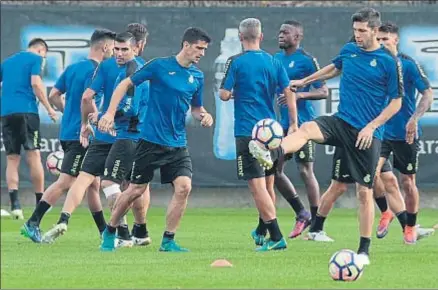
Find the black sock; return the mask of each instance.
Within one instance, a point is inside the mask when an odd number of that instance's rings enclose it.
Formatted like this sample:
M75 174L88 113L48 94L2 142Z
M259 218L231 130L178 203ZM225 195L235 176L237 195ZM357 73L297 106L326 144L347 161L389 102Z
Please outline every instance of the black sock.
M416 225L417 213L411 213L407 212L407 226L414 227Z
M401 226L403 231L404 231L405 228L407 223L407 213L405 209L404 211L403 211L396 213L396 216Z
M32 225L39 226L41 220L45 214L51 206L46 201L42 200L37 205L32 215L28 221L28 224Z
M163 238L168 238L166 239L172 240L174 239L175 233L171 232L165 231L163 235Z
M11 206L11 210L20 209L21 209L21 206L18 197L18 190L10 190L9 193Z
M68 213L64 212L62 212L57 224L64 223L68 225L69 218L72 216Z
M360 253L364 253L369 254L369 248L371 240L370 238L362 237L360 237L360 243L358 251L359 255Z
M310 207L311 215L311 219L312 223L316 218L318 209L318 206L312 206Z
M114 234L116 233L117 228L109 225L109 223L106 227L109 233Z
M144 224L140 224L134 223L132 230L132 236L136 237L137 238L144 238L148 237L148 233L146 225L146 223Z
M122 224L117 227L117 235L120 239L127 240L131 239L129 231L128 225L124 224Z
M295 197L290 197L286 199L287 201L293 209L297 216L298 216L301 211L304 210L304 206L299 196L293 196Z
M256 229L256 231L257 235L261 235L266 236L267 232L267 227L263 220L262 220L260 216L259 219L258 225Z
M36 203L37 205L39 203L43 195L43 193L35 193Z
M388 206L387 201L385 196L381 196L383 197L376 197L375 200L377 205L382 213L388 210Z
M317 214L315 218L314 223L313 221L309 230L309 232L319 232L323 230L323 228L326 217L321 216Z
M276 217L275 219L265 222L265 223L270 235L270 240L276 242L282 239L283 237L282 233L281 233Z
M101 211L91 213L95 222L96 225L100 233L101 235L105 229L106 225L106 223L102 209Z

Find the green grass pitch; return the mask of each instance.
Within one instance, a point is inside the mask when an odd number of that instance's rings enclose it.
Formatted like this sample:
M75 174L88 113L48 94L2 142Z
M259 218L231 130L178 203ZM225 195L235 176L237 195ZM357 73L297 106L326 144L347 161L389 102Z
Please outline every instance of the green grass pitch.
M383 241L373 237L371 248L371 265L366 268L361 278L355 282L333 282L328 274L328 260L333 253L341 248L357 249L358 237L358 226L356 210L335 209L326 221L326 232L335 239L334 243L317 243L300 239L288 240L288 250L257 254L249 234L258 221L256 209L188 209L175 238L181 245L190 249L190 253L162 253L158 251L165 220L165 208L154 208L149 211L148 227L152 241L151 246L117 250L112 253L99 252L99 236L91 216L85 208L80 208L71 218L68 232L52 245L35 244L19 235L19 229L23 222L2 218L1 224L1 288L147 288L253 288L275 289L279 288L438 288L437 272L438 266L438 234L419 242L414 246L403 245L401 230L395 219L388 235ZM278 215L283 234L288 234L294 222L294 215L290 209L280 209ZM422 210L418 221L425 226L431 226L437 223L438 215L436 210ZM47 230L56 222L60 209L56 208L47 214L42 224L42 229ZM233 264L233 268L213 268L209 265L215 260L225 258ZM28 216L32 210L28 208L25 212Z

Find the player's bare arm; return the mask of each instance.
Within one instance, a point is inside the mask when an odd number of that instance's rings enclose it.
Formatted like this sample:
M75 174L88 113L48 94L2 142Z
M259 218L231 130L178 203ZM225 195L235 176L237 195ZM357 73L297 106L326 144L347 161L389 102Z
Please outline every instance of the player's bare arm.
M213 117L206 111L204 107L200 106L202 107L192 107L191 109L191 113L194 118L200 121L202 126L205 127L211 127L213 124Z
M84 124L88 123L88 119L90 114L98 112L96 105L94 101L94 97L96 93L93 89L89 88L87 88L83 94L82 96L81 105L81 116L82 124Z
M329 79L334 77L340 74L341 71L336 68L334 64L329 64L311 75L300 80L293 80L290 82L290 86L292 89L297 88L304 87L316 81L320 81Z
M227 101L231 99L232 97L232 92L224 89L220 89L219 92L219 96L222 101Z
M111 98L110 104L107 111L100 119L98 123L98 130L105 132L109 132L113 128L114 122L114 117L118 106L121 101L126 94L129 88L133 86L133 84L130 78L125 78L115 89Z
M63 93L55 87L53 87L50 92L49 95L48 99L50 104L54 105L56 109L63 113L65 108L65 100L63 96L62 97Z
M289 87L286 87L283 91L284 97L285 97L288 108L289 116L289 124L288 134L290 134L294 132L298 129L297 110L296 103L296 94L289 89Z
M296 97L297 99L316 100L326 99L328 96L328 87L325 85L320 88L313 88L308 92L298 92L296 93Z
M50 118L54 121L58 120L57 119L56 111L51 107L46 94L46 89L44 85L40 76L38 75L32 75L31 78L31 82L32 88L34 93L38 99L43 105L47 111Z
M402 105L402 98L397 98L391 100L387 107L381 112L381 114L372 121L364 128L359 132L358 137L356 142L356 146L361 150L367 149L371 146L375 129L383 125L393 116L399 111Z
M429 110L432 104L433 100L433 92L431 88L429 88L422 92L422 97L416 109L416 110L412 116L409 120L406 126L406 140L408 144L412 144L417 136L418 136L418 129L417 122L418 124L418 119L422 117L427 110Z

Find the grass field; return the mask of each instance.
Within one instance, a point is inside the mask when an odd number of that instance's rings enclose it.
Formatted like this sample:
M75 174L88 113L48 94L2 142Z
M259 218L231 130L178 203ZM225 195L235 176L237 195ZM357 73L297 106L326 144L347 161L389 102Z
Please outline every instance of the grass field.
M71 219L68 232L53 245L36 245L18 234L22 222L3 218L1 222L1 288L183 288L334 288L438 288L437 270L438 266L438 235L422 240L415 246L403 245L400 226L394 221L387 237L381 241L373 237L371 249L371 265L367 267L361 279L353 283L334 282L328 275L327 261L335 251L344 248L356 250L358 239L356 211L336 209L326 222L326 230L336 241L330 244L305 241L301 239L289 240L287 251L256 253L249 235L257 220L256 209L189 209L176 236L181 245L190 249L191 253L160 253L158 249L164 225L164 209L156 208L150 210L148 218L148 229L153 240L152 245L142 248L121 249L113 253L101 253L98 248L99 244L98 234L91 216L86 209L79 209ZM278 212L283 234L287 235L294 221L290 210L283 209ZM438 214L435 210L423 210L419 221L426 226L437 224ZM42 230L47 230L57 219L59 208L48 213L42 225ZM211 268L210 263L219 258L228 259L234 266L230 268ZM31 208L25 212L30 215Z

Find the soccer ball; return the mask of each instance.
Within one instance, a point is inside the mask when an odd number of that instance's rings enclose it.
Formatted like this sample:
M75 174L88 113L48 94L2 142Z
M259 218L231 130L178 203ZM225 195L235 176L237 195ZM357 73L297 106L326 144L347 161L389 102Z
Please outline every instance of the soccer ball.
M363 265L358 262L357 255L354 251L346 249L342 249L334 254L330 259L329 264L329 273L333 280L338 281L354 281L360 278L362 274L363 270Z
M252 139L256 141L263 147L267 149L274 149L280 146L283 138L283 129L281 125L276 121L272 119L264 119L257 122L252 131Z
M62 151L56 151L49 154L46 160L46 167L51 174L58 176L60 173L63 160L64 156L64 152Z

